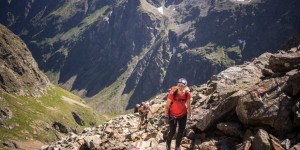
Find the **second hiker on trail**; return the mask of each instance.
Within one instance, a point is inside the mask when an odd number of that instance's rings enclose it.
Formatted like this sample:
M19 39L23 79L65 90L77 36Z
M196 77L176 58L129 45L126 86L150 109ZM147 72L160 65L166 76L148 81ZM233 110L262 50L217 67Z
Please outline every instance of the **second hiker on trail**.
M141 125L142 126L148 123L147 120L148 122L147 118L148 120L147 116L150 111L150 106L149 102L142 102L141 105L139 105L137 110L140 116L140 122L138 128L141 129Z
M180 146L184 131L186 126L187 120L187 118L191 119L192 118L191 109L190 98L191 100L191 95L187 87L187 83L186 79L182 78L181 77L178 81L177 86L171 88L171 90L168 96L165 109L165 115L164 120L166 125L168 122L170 130L167 136L166 145L166 150L170 150L171 146L171 142L174 135L176 131L177 124L179 125L178 129L178 133L176 139L176 150L180 150Z

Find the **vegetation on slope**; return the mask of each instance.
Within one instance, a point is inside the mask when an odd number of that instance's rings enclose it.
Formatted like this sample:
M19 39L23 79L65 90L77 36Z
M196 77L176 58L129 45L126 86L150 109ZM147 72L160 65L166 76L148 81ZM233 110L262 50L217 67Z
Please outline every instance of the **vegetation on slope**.
M79 105L75 103L71 103L63 100L63 96L69 98L76 102L80 102L80 98L56 86L52 85L48 91L44 96L38 98L30 97L18 96L11 94L2 92L0 100L2 107L7 107L11 110L12 114L12 118L5 121L0 128L0 142L2 143L8 140L19 141L28 140L32 139L47 143L55 141L57 137L62 135L52 127L54 122L59 122L66 126L69 131L76 129L79 133L86 127L100 124L104 121L104 117L97 114L90 108L86 106ZM72 112L74 112L86 123L82 126L78 125L72 116Z

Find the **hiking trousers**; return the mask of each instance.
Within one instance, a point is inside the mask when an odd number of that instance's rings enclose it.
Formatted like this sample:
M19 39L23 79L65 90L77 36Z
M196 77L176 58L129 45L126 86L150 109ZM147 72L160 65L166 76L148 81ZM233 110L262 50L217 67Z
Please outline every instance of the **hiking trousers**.
M176 139L176 147L179 147L181 143L183 136L184 131L186 126L187 119L187 115L185 115L179 118L170 118L169 123L169 129L170 129L168 134L167 137L166 143L169 148L170 148L171 143L172 139L176 132L177 124L179 125L178 127L178 131Z
M147 123L148 119L147 121L147 115L141 114L140 115L140 122L138 127L140 128L140 127L146 123Z

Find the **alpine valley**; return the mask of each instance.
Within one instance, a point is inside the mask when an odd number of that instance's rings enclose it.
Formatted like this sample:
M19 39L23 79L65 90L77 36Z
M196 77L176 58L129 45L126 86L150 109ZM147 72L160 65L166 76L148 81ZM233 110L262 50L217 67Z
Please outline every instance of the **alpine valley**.
M136 104L170 88L181 77L186 77L190 85L198 85L204 83L213 75L232 65L240 64L246 60L250 60L266 51L273 52L281 47L300 27L300 4L299 0L190 0L81 0L77 1L65 0L38 1L33 0L1 0L0 5L0 22L6 26L25 41L41 69L48 77L50 81L82 97L94 108L100 112L120 113L132 108Z
M162 115L164 99L169 88L177 83L178 78L185 77L192 91L193 103L193 110L198 120L194 121L190 128L198 136L202 136L199 132L208 135L212 132L206 132L221 123L218 127L222 132L229 132L227 121L237 123L245 128L238 128L234 147L242 142L246 148L248 139L243 139L245 131L249 129L254 134L269 133L279 137L280 133L293 133L294 145L298 143L299 111L299 86L295 83L299 81L300 9L300 0L129 0L0 0L0 141L6 147L17 148L26 145L39 145L40 143L31 144L11 142L29 140L51 143L57 140L61 141L46 147L53 150L63 142L68 141L64 148L68 149L70 144L74 147L91 149L100 147L106 149L113 147L124 149L133 147L129 141L136 141L134 134L120 133L120 139L107 128L116 129L125 124L135 126L134 121L137 121L137 116L129 115L118 118L96 127L117 114L130 113L137 103L150 99L152 105L157 105L156 117ZM81 143L71 134L67 139L61 138L67 133L82 133L105 136L104 140L93 145L86 139L87 135L81 135ZM262 95L247 94L260 84L272 85L273 80L284 85L275 84L267 88ZM148 142L150 133L146 132L146 138L139 138ZM277 141L283 141L289 136L283 136ZM200 138L202 141L209 140L209 136ZM215 144L216 148L221 150L220 143ZM224 133L213 132L216 137ZM256 128L268 126L262 131ZM94 126L96 128L83 129L88 126ZM157 129L162 129L157 120ZM254 107L258 109L256 117ZM160 144L153 146L160 149ZM258 103L264 105L258 108ZM263 114L268 109L268 115ZM194 143L197 137L192 137Z

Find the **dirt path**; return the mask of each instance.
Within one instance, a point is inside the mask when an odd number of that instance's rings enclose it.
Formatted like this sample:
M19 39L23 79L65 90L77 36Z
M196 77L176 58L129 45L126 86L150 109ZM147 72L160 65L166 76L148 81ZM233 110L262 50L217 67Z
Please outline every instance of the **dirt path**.
M73 104L77 104L84 107L88 107L88 106L84 104L70 98L63 96L62 95L62 100L63 100L69 103Z
M42 149L40 148L46 144L41 143L40 141L32 140L33 141L29 141L23 142L17 141L16 143L20 149L29 150L37 150Z

